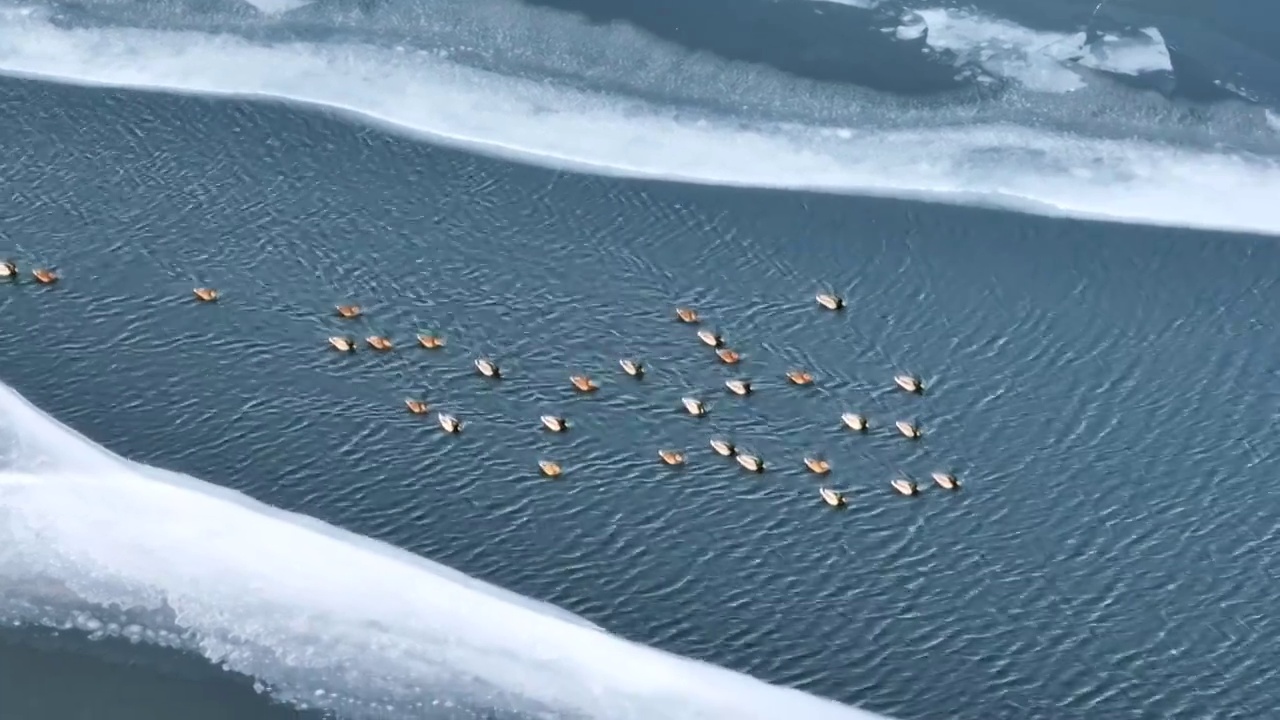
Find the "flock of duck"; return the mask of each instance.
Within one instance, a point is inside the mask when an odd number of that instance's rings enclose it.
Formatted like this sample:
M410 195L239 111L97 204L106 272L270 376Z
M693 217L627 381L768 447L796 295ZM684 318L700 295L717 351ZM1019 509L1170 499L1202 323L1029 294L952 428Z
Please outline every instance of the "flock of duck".
M719 455L733 458L745 471L763 473L767 465L759 455L741 451L728 439L717 437L710 440L710 447ZM697 337L713 349L721 363L732 365L739 362L740 354L726 345L717 332L704 328L697 331ZM504 376L497 362L487 356L474 359L475 370L487 379L500 380ZM925 389L920 377L903 373L893 377L896 386L907 393L923 395ZM354 353L360 344L356 338L348 335L336 335L328 338L328 344L335 352ZM866 433L870 426L867 417L853 412L844 412L841 417L842 424L853 432ZM820 498L830 507L841 508L846 507L846 492L826 486L819 488ZM904 496L914 496L921 492L916 482L907 477L899 477L890 481L891 488ZM451 414L439 412L436 419L444 433L462 433L464 422ZM839 311L844 308L844 300L834 293L818 293L816 303L826 310ZM570 375L569 382L580 393L594 393L599 387L588 375ZM619 359L619 367L629 376L640 378L646 373L643 363L635 358ZM955 491L961 484L951 472L935 471L931 477L940 488ZM395 347L387 336L371 335L364 339L367 346L375 352L390 352ZM563 432L569 427L565 418L557 415L541 415L540 422L550 432ZM660 449L657 454L660 461L667 465L676 466L685 464L685 453L672 449ZM813 473L824 477L831 469L829 462L817 456L806 456L803 463ZM918 425L900 419L894 424L900 435L909 440L919 439L922 434ZM417 341L422 348L433 350L444 348L447 341L440 335L418 334ZM704 416L708 410L697 397L685 396L681 399L685 410L693 416ZM795 385L812 385L814 376L805 370L793 369L786 372L787 381ZM53 269L37 268L30 273L37 283L47 285L56 283L60 278ZM725 384L729 391L742 396L752 394L752 383L743 379L729 379ZM697 310L679 306L675 311L676 320L688 324L698 324L701 320ZM19 276L18 266L12 260L0 261L0 280L15 281ZM547 477L559 477L564 470L557 461L543 459L538 462L540 472ZM426 401L410 398L405 400L407 411L417 415L428 415L432 410ZM192 290L197 300L206 303L216 302L221 295L215 288L202 287ZM337 317L354 320L364 315L359 305L337 305Z

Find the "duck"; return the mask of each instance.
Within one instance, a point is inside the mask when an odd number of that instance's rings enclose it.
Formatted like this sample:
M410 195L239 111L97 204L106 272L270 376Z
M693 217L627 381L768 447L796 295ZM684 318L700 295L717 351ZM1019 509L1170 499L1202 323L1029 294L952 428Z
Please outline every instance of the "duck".
M830 470L830 463L824 459L813 457L805 457L804 462L809 470L816 474L827 474Z
M359 317L363 314L362 308L357 305L336 305L336 311L339 316L343 318L351 319Z
M852 412L844 412L841 417L843 423L852 430L859 432L865 432L868 428L868 421L863 415Z
M444 347L446 343L443 337L435 335L425 334L418 334L417 338L421 347L428 349L439 349Z
M638 378L643 376L645 370L643 364L636 360L626 358L619 360L619 364L626 374Z
M450 414L444 413L438 414L438 420L444 432L452 434L460 433L464 424L456 417Z
M682 397L682 403L685 408L691 415L698 416L702 416L706 414L706 409L703 403L698 399L691 397Z
M833 489L824 487L819 489L819 493L824 502L831 507L844 507L846 504L844 494Z
M353 338L341 336L332 336L328 338L329 344L338 351L343 352L355 352L356 344Z
M950 472L937 471L932 473L932 477L937 485L944 489L953 490L957 490L961 487L959 481Z
M682 452L674 450L665 449L663 450L659 450L659 455L661 459L665 464L674 466L677 465L682 465L685 461L685 457Z
M13 260L5 260L0 262L0 278L9 279L17 277L18 273L18 266Z
M551 477L557 477L561 475L562 471L561 465L553 461L545 460L540 460L538 464L541 472L544 476Z
M699 320L699 315L695 310L685 307L677 307L675 312L677 317L681 322L688 323L697 323Z
M898 478L891 481L891 486L898 492L903 495L910 496L915 496L918 492L918 488L915 482L906 478Z
M214 302L220 297L219 293L216 289L203 287L193 289L193 292L199 301L204 302Z
M44 284L53 284L59 280L59 276L55 271L44 268L36 268L31 272L37 283Z
M703 329L698 331L697 336L706 344L714 348L719 348L723 343L723 338L717 333L708 329Z
M562 432L566 430L568 426L565 418L554 415L542 415L540 418L542 425L552 432Z
M736 451L734 444L727 440L720 438L714 438L709 442L712 449L718 454L726 457L730 457L734 455Z
M740 354L736 351L728 348L719 348L715 351L718 357L724 364L735 364L739 362L741 358Z
M844 306L844 300L839 296L832 293L820 293L816 295L816 302L823 307L830 310L841 310Z
M592 392L598 389L598 385L586 375L574 375L570 377L570 381L577 390L584 393Z
M413 414L425 414L429 412L429 407L427 403L416 399L406 399L405 402L408 411Z
M909 439L917 439L921 437L921 432L919 427L910 422L902 420L898 420L895 424L900 433L905 437Z
M496 363L490 359L486 358L479 358L474 361L475 368L484 376L497 379L501 377L501 373L500 369Z
M375 350L382 352L393 350L393 345L389 338L382 336L374 335L366 338L366 341L369 346Z
M895 376L894 381L899 387L907 392L915 394L922 394L923 390L923 386L919 378L912 375L903 373Z
M807 371L799 370L791 370L786 373L787 379L792 383L798 385L808 385L813 383L814 379L813 375Z
M738 395L749 395L752 391L752 387L749 381L741 379L732 379L725 382L726 387L732 392Z
M759 473L764 471L765 465L762 459L757 455L745 453L739 453L736 457L737 462L744 468L749 471Z

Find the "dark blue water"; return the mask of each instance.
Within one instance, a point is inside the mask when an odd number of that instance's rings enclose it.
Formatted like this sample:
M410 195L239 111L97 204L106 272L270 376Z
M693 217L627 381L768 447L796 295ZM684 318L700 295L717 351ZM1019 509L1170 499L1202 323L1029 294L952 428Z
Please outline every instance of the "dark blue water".
M8 79L0 83L0 162L10 197L0 214L0 253L64 273L58 286L0 285L0 379L54 417L128 459L179 471L424 556L532 598L547 600L630 639L897 718L1256 718L1276 707L1277 625L1267 608L1278 568L1275 489L1277 248L1271 237L1100 223L900 200L613 178L514 164L372 129L366 124L276 102L199 98ZM0 632L0 717L294 717L303 703L343 717L463 717L429 705L442 692L409 661L439 648L362 646L342 622L369 622L408 643L440 620L380 614L384 598L351 596L313 627L305 589L361 570L297 544L295 564L272 565L279 588L249 572L285 548L251 522L202 539L179 531L202 520L198 505L116 511L67 518L17 478L25 451L46 453L38 467L54 473L60 459L6 401L0 509L0 606L15 625ZM88 593L68 571L90 555L121 583L146 583L176 608L156 637L176 650L119 640L131 632L103 627L132 589L108 611L65 610L66 596ZM1196 146L1266 148L1265 103L1194 107L1202 123L1174 117L1184 98L1112 100L1169 104L1151 126ZM806 81L879 85L867 75L813 58L741 57L716 43L708 16L690 11L669 38L739 62L764 62ZM208 579L228 594L291 603L298 621L177 603L185 584ZM1018 78L935 87L924 72L897 92L997 104ZM722 366L672 311L690 304L745 357L738 367ZM718 434L764 456L770 470L757 477L712 454L706 441ZM326 350L326 336L387 333L398 350L342 356ZM469 422L458 438L402 409L410 395ZM621 3L590 19L654 29L658 16ZM815 493L823 483L851 491L848 511L828 512ZM495 355L508 375L500 384L476 377L471 359ZM208 543L247 569L199 572ZM907 369L926 379L923 398L894 390L891 377ZM897 497L887 483L902 472L921 480L921 498ZM934 469L953 470L966 485L953 495L927 483ZM873 431L857 437L838 423L849 409L870 415ZM538 428L543 412L566 414L574 428L558 437ZM812 299L822 289L845 295L844 313L822 312ZM644 358L650 373L638 382L616 369L622 356ZM920 422L925 437L914 444L891 432L897 418ZM812 452L832 461L832 478L818 480L801 463ZM567 383L571 373L589 372L603 388L581 397ZM687 467L666 469L655 454L667 446L688 451ZM348 300L366 307L366 320L341 322L331 308ZM465 717L529 717L506 700ZM679 408L688 393L708 400L709 416L692 419ZM334 671L308 647L364 658ZM729 377L751 378L758 392L738 399L722 388ZM814 387L788 386L782 374L794 366L814 372ZM447 336L443 352L414 347L419 330ZM189 292L202 284L222 290L218 304L197 305ZM98 484L133 498L136 481L103 475ZM563 480L540 479L537 459L561 461ZM510 670L479 679L518 695ZM591 693L586 675L567 679L565 695ZM157 553L148 566L129 559L142 542ZM163 5L152 17L208 18ZM396 8L373 4L352 13L376 18ZM640 671L641 661L619 651L613 663ZM633 717L630 695L608 717ZM577 718L568 699L548 712ZM1046 89L1036 102L1067 108Z

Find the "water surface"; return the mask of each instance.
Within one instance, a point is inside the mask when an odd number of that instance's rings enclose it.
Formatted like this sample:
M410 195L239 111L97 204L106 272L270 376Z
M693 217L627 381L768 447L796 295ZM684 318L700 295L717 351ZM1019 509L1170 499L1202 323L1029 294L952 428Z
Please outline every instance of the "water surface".
M7 342L0 344L0 378L51 415L126 458L188 474L404 549L577 614L624 637L897 718L1255 717L1275 705L1275 622L1264 612L1274 575L1277 496L1267 472L1276 454L1276 249L1272 238L1070 220L951 205L580 175L449 150L318 111L258 100L212 99L7 79L0 82L1 163L12 198L0 215L1 242L24 266L53 262L65 276L57 287L0 286ZM474 678L517 697L537 651L581 660L580 645L532 648L447 626L429 612L382 615L395 593L306 598L306 588L364 570L328 563L319 546L283 546L234 526L217 537L180 534L184 516L203 532L198 504L125 506L72 518L56 512L57 483L44 494L14 480L36 446L48 472L89 467L85 449L53 450L5 404L0 609L21 626L0 633L5 717L72 717L71 697L95 717L194 715L276 718L313 703L344 717L452 717L455 710L387 707L387 697L430 705L438 688L417 662L432 646L361 646L360 622L409 638L452 636L455 649L506 647L511 665ZM137 586L176 599L194 582L246 603L157 621L181 661L144 644L87 640L117 613L68 606L61 592L14 581L35 569L53 576L92 555L118 584L92 591L132 598ZM738 368L722 366L671 313L676 304L691 304L745 356ZM333 332L388 333L401 348L388 355L329 353L323 340ZM935 468L956 471L965 489L902 499L886 483L901 472L925 481ZM748 475L707 448L711 436L725 434L772 465L763 476ZM417 395L470 423L459 438L403 411L403 398ZM575 675L543 711L572 717L592 691ZM828 512L815 493L824 481L852 491L849 511ZM667 666L619 653L609 671L637 677ZM250 573L287 549L295 561L268 586ZM509 376L499 384L475 376L472 357L497 356ZM920 372L930 389L919 398L892 389L893 373ZM857 437L838 425L846 409L869 414L874 431ZM542 432L537 416L563 412L575 427L562 437ZM921 422L926 437L913 444L889 432L899 417ZM450 346L436 353L411 346L417 330L442 332ZM849 309L829 314L812 303L817 290L842 292ZM811 451L831 459L833 476L820 482L800 462ZM643 357L650 372L638 383L616 369L619 356ZM245 573L206 571L190 558L242 559ZM659 447L687 449L689 466L671 471L656 460ZM579 397L567 383L574 371L596 376L601 392ZM679 398L692 392L710 403L706 419L681 414ZM346 300L366 306L367 320L341 322L331 307ZM736 375L753 379L758 393L736 399L721 384ZM815 372L815 387L789 387L782 374L794 366ZM316 647L366 658L365 666L328 664ZM197 284L219 287L223 300L200 306L189 295ZM566 465L560 482L537 477L541 457ZM526 718L532 711L505 696L493 714ZM298 622L243 611L268 606L293 609ZM1247 112L1239 105L1203 109L1210 121ZM52 665L61 668L49 683L23 680ZM154 549L161 565L143 565L138 543ZM1233 141L1267 143L1256 127ZM110 476L131 499L136 481ZM611 718L637 709L620 699Z

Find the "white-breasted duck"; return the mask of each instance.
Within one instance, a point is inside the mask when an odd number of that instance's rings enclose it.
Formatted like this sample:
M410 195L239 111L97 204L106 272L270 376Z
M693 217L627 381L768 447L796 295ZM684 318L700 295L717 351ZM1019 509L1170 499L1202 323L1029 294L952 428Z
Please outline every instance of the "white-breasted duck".
M944 489L953 490L957 490L961 487L959 482L952 473L940 471L932 472L932 477L937 485Z
M639 361L631 359L620 359L619 363L625 373L633 377L641 377L644 373L644 365Z
M894 380L899 387L907 392L915 394L922 394L923 390L923 385L920 379L914 375L904 373L895 375Z
M487 377L496 379L501 377L501 371L498 365L491 359L482 357L475 360L474 364L479 373Z
M857 432L865 432L868 428L868 421L866 417L860 414L852 412L846 412L842 414L841 419L844 425Z
M906 496L913 496L918 494L918 488L915 482L906 478L898 478L891 481L891 486L899 493Z
M730 457L734 455L736 451L735 445L726 439L718 438L713 438L710 442L711 448L718 454L726 457Z
M827 505L838 508L846 505L844 494L833 489L824 487L819 489L820 496Z
M909 439L920 439L922 432L918 426L908 421L902 420L898 420L895 424L900 433L905 437Z
M816 295L816 302L823 307L830 310L841 310L844 306L844 302L841 297L833 293L820 293Z
M706 414L706 409L703 402L693 397L682 397L682 403L684 407L691 415L698 416L702 416Z

